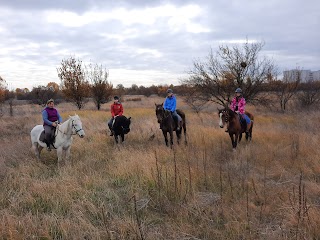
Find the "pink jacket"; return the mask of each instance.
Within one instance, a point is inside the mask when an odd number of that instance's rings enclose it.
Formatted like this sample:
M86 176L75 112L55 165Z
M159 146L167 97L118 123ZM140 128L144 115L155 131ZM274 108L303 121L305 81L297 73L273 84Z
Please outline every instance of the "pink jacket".
M230 107L231 110L235 111L237 105L238 107L238 112L239 110L240 114L244 114L245 112L245 108L246 102L244 98L242 97L240 98L238 102L237 103L237 99L235 96L232 100Z

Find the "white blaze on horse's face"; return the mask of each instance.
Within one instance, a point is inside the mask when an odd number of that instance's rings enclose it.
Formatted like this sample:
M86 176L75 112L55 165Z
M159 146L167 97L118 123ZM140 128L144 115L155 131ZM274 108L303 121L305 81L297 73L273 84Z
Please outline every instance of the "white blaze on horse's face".
M82 123L78 115L76 115L71 117L72 125L72 132L74 135L77 134L82 138L85 136L85 133L83 129L82 128Z
M219 124L220 128L223 128L224 126L222 118L223 117L223 113L221 111L219 114Z

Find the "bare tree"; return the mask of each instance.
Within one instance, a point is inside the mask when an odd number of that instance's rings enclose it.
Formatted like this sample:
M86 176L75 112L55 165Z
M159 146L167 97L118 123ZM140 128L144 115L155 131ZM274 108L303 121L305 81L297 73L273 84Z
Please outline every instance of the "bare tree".
M57 92L51 85L45 86L41 86L41 85L37 87L34 87L31 91L29 95L33 103L39 104L40 105L45 106L48 99L55 98L57 94L58 90ZM17 88L16 91L17 97L19 92L19 91Z
M5 100L6 90L6 82L0 75L0 116L2 116L3 115L2 110L2 104Z
M263 84L272 76L277 74L273 61L265 57L260 58L259 55L264 45L262 42L254 43L248 43L248 41L241 46L235 45L231 47L227 46L220 46L216 54L211 51L206 61L195 61L193 69L189 74L189 78L182 80L182 83L197 88L207 99L222 105L226 104L234 93L235 88L239 87L243 89L243 94L247 102L258 101L259 97L258 93L262 91Z
M109 74L106 68L105 69L102 65L94 64L89 64L86 68L86 76L87 80L91 83L91 88L94 101L96 106L99 111L100 109L102 104L108 101L108 100L112 94L113 89L113 85L109 81L108 83L108 78Z
M200 113L207 105L208 101L205 97L204 99L202 93L197 90L197 88L184 86L183 91L184 95L183 98L184 102L200 117ZM201 117L200 119L202 120Z
M5 98L6 86L6 82L0 75L0 104L4 102Z
M271 82L272 87L273 87L280 105L280 109L284 112L286 110L287 104L292 97L298 92L298 88L301 80L301 71L297 69L296 71L292 71L285 74L284 75L282 81L275 81Z
M308 108L315 105L315 104L320 103L320 81L311 81L313 82L309 82L301 84L300 89L297 95L298 100L302 108Z
M76 106L77 106L79 110L84 106L86 98L90 96L90 86L85 77L81 60L76 60L73 56L67 59L63 59L61 63L61 67L57 68L58 75L61 80L62 91L66 98L74 102Z
M114 94L118 95L120 98L124 95L126 94L126 88L122 85L124 84L118 84L116 87L115 92L114 90Z

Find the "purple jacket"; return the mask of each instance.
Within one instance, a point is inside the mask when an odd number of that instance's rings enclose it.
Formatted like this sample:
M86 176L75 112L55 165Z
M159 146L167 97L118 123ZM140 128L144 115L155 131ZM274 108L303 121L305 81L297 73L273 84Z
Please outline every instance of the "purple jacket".
M42 115L44 123L43 125L47 125L52 126L52 123L56 121L62 122L62 119L60 115L56 109L55 108L51 108L47 107L42 111Z

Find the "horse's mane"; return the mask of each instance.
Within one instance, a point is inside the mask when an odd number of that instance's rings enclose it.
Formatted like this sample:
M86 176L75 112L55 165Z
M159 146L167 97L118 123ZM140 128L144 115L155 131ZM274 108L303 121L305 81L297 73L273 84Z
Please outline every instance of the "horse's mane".
M226 107L223 109L221 110L224 111L231 117L234 117L236 114L234 111L227 106L228 107Z

